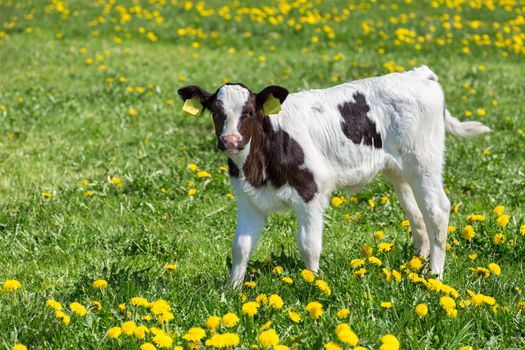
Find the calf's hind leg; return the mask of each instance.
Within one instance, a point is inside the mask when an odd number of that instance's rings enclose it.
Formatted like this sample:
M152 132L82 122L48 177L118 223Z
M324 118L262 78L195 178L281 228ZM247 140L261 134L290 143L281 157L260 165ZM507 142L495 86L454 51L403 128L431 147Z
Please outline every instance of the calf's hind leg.
M417 203L410 185L402 178L391 173L385 172L385 175L389 181L393 184L399 201L410 223L410 226L412 230L412 237L414 244L414 250L416 255L428 258L430 251L430 244L423 217Z
M427 230L430 246L430 258L431 272L442 279L443 275L446 251L446 244L448 224L449 219L450 203L444 191L440 173L439 175L430 171L424 171L412 177L410 183L412 189L419 208L420 208L425 224Z

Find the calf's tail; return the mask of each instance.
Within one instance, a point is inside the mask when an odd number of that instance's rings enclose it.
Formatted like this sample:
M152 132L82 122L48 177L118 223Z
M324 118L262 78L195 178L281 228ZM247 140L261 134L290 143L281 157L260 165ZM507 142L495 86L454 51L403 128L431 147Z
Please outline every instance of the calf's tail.
M479 134L491 132L490 128L479 122L475 121L461 122L457 118L453 117L447 109L445 111L445 124L446 130L456 136L464 137L468 137L475 136Z

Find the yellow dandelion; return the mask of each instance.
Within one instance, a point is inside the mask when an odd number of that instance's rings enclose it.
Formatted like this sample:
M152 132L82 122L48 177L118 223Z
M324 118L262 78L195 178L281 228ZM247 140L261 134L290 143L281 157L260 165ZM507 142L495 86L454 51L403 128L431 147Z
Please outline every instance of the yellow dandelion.
M381 242L378 246L378 250L380 253L385 252L390 252L393 247L393 243Z
M163 324L173 320L175 316L174 315L172 312L166 311L168 312L164 312L157 315L157 321L161 324Z
M407 266L409 270L413 271L417 271L422 268L423 263L422 259L419 257L414 257L408 262Z
M440 304L445 311L447 311L456 307L456 304L453 298L446 296L444 296L440 298Z
M428 308L426 304L421 303L421 304L416 305L415 310L416 314L420 317L423 317L427 315L428 313Z
M400 282L402 278L401 273L396 270L392 270L392 277L394 277L394 279L398 282Z
M505 210L505 207L501 205L499 205L495 207L492 211L493 215L497 217L498 216L502 215Z
M128 336L132 336L137 327L136 323L133 321L125 321L121 326L121 330L123 334Z
M261 331L268 329L272 324L272 321L270 321L272 320L268 321L261 326L259 328L260 332Z
M170 336L161 331L157 333L153 339L153 341L158 347L163 348L169 349L172 346L173 340Z
M317 280L315 284L320 291L327 296L330 296L332 292L331 293L331 289L326 281L322 280Z
M261 305L268 305L268 298L265 293L260 293L262 294L257 295L255 299L255 301Z
M155 315L159 315L171 311L171 307L167 301L163 299L160 299L150 303L150 308L151 312Z
M389 282L391 281L391 277L392 275L390 271L386 268L384 268L383 267L382 272L384 276L386 281Z
M273 268L272 273L276 275L281 275L283 272L283 267L281 266L277 266Z
M279 345L275 345L273 348L273 350L289 350L289 347L285 345L281 344L277 344Z
M358 337L357 336L351 329L348 324L344 323L337 325L335 331L336 335L339 340L340 341L345 344L348 344L354 347L357 346L358 341Z
M197 175L198 178L210 178L211 176L211 174L209 172L205 171L198 171L196 175Z
M2 288L6 292L13 292L21 288L22 286L20 282L16 280L13 279L4 281Z
M61 303L53 299L49 299L46 301L46 305L51 308L57 311L58 311L62 310L62 306Z
M446 311L448 317L452 318L456 318L457 316L457 309L453 308L455 309L450 309Z
M210 339L206 340L205 344L207 347L222 348L226 348L233 347L239 345L240 341L240 339L238 335L233 333L225 333L221 334L214 334Z
M374 239L377 240L382 240L384 236L384 231L377 231L375 232L374 233Z
M500 227L506 227L509 222L509 216L505 214L501 214L496 220L496 225Z
M252 281L246 281L244 284L245 287L250 288L255 288L257 284L256 282Z
M307 269L303 269L305 270L302 270L301 275L306 282L312 283L315 279L315 274L311 271Z
M486 219L484 215L474 214L467 216L467 220L469 223L480 222L484 222Z
M288 314L288 316L292 322L296 323L300 323L301 321L301 317L298 313L293 311L289 311Z
M501 275L501 269L499 265L495 263L490 263L489 265L488 263L488 268L493 274L497 276Z
M147 299L140 297L132 297L130 300L131 305L135 306L144 307L149 307L150 305L149 301Z
M379 258L372 256L368 258L368 260L370 263L379 267L382 266L382 262Z
M343 308L339 310L336 315L338 318L339 319L343 319L347 317L350 313L350 310L347 308Z
M205 330L199 327L194 327L190 329L182 336L183 339L188 341L191 342L198 342L203 338L207 335L206 334Z
M97 312L102 310L102 304L97 300L93 300L92 302L91 300L91 305L94 311L98 311Z
M222 318L222 322L224 325L225 326L229 328L233 327L237 325L239 321L239 317L235 314L230 312L230 313L225 314Z
M468 240L472 240L475 235L475 233L474 228L470 225L468 225L464 227L461 233L464 239Z
M289 285L293 284L293 279L289 277L284 277L281 279L284 283L289 284L291 284Z
M109 339L114 339L118 338L122 334L122 330L120 326L119 328L118 326L116 327L112 327L108 330L107 335Z
M276 309L282 309L284 303L282 299L279 295L275 294L272 294L268 299L268 305L273 308Z
M469 271L473 272L477 277L482 277L480 278L486 279L490 277L490 270L482 267L477 267L475 268L469 268Z
M256 302L247 302L242 305L242 314L244 315L253 316L258 313L257 312L259 307L259 304Z
M213 316L209 316L206 322L206 326L211 330L213 330L217 328L219 326L221 319L220 317L212 315Z
M94 289L104 289L108 287L108 282L106 280L102 279L98 279L93 282L92 287Z
M309 312L309 316L313 319L317 319L321 317L323 313L323 307L321 303L317 302L309 302L305 308L306 311Z
M258 339L260 345L264 347L268 347L277 345L279 342L279 337L277 333L274 329L270 329L259 334Z
M365 268L360 268L360 269L354 272L352 276L354 279L357 278L364 277L367 271Z
M70 316L66 314L62 311L61 310L57 310L55 313L55 316L66 326L70 324Z
M192 172L196 172L198 169L198 168L197 164L193 163L191 163L188 165L188 169Z
M325 343L324 348L326 350L341 350L342 348L337 344L333 342L330 342L326 344Z
M177 265L173 263L168 263L164 266L164 270L167 271L173 271L177 269Z
M78 302L74 302L69 305L71 310L76 314L80 316L85 316L87 312L85 307L79 303Z
M42 192L42 197L46 198L44 199L49 199L54 197L54 194L50 192Z
M388 309L392 308L393 304L390 302L386 301L382 301L380 304L381 308Z
M338 196L331 198L331 205L335 207L337 207L345 203L346 201L345 197L336 197Z
M13 346L12 349L13 350L27 350L27 347L23 344L17 344Z
M118 188L122 188L123 184L123 180L121 178L117 177L112 177L111 179L111 183L115 185Z
M503 243L505 241L505 237L503 233L498 233L493 236L492 240L495 245L499 245Z
M364 265L364 260L357 258L352 260L351 259L350 265L352 269L358 268Z
M400 343L398 339L394 335L390 334L387 334L382 337L381 338L381 343L382 343L379 349L382 350L398 350L400 346Z
M146 342L147 343L143 343L140 347L140 350L156 350L155 344L154 346L152 343Z

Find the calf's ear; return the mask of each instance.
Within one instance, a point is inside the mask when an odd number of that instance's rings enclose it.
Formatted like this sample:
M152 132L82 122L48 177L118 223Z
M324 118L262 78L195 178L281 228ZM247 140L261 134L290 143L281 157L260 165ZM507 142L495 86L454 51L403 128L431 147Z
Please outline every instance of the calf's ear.
M182 100L185 101L192 98L197 97L203 104L211 97L211 93L210 93L198 86L192 85L184 87L178 89L178 93Z
M272 86L268 86L258 93L257 94L257 104L261 104L261 105L265 103L269 96L271 94L281 102L279 103L283 103L289 93L287 89L284 88L279 86L271 85Z
M285 100L288 95L288 90L282 87L273 85L265 88L256 95L256 103L258 107L262 107L264 112L266 115L279 113L281 105Z
M194 85L183 87L178 90L178 94L184 102L183 111L189 114L194 116L198 116L202 113L203 107L208 105L208 102L212 94L205 90L199 87Z

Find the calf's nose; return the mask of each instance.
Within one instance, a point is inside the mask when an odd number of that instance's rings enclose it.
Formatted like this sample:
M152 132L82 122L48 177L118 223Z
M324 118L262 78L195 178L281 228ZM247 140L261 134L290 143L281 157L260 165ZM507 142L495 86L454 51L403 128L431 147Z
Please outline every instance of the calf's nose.
M227 147L236 147L242 139L242 137L238 135L226 135L220 137L221 142Z

